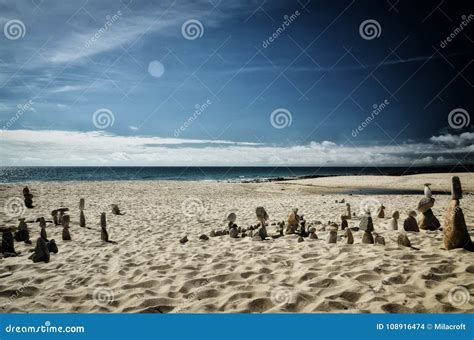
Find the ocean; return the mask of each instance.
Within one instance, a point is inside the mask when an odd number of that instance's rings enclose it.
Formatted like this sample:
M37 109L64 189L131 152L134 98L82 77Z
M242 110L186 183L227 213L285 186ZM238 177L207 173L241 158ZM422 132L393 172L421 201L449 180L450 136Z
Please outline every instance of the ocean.
M254 182L284 179L352 175L404 175L424 173L447 172L474 172L474 166L459 165L446 167L323 167L0 167L0 183L18 183L36 181L98 181L149 180L202 181Z

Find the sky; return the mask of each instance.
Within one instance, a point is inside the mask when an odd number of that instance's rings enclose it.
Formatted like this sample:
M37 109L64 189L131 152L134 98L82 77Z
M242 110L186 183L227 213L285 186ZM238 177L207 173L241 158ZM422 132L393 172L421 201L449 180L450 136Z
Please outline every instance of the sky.
M185 1L85 1L0 0L0 165L271 165L364 166L473 164L474 134L471 121L473 89L474 6L469 2L401 1L307 1L225 1L213 0Z

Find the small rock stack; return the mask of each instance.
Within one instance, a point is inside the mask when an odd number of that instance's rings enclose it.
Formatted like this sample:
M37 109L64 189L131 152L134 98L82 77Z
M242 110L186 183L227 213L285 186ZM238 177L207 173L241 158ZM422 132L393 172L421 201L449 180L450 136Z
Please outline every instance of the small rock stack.
M424 191L425 195L418 204L417 210L421 215L417 222L420 229L427 230L435 230L440 227L440 223L433 213L431 209L434 206L435 200L432 196L432 192L429 187L430 183L426 183Z
M228 224L228 228L229 236L232 238L238 238L239 233L239 229L237 225L235 222L237 217L235 213L230 213L227 217Z
M70 217L69 215L65 215L62 219L62 228L63 226L62 235L62 239L65 240L71 240L70 232L69 231Z
M462 189L459 177L452 176L451 199L445 217L445 225L443 231L443 241L446 249L449 250L457 248L463 248L472 251L474 247L468 232L463 212L460 206L460 199L462 199Z
M257 207L256 210L256 216L260 223L260 227L257 232L257 234L253 236L252 240L265 240L268 236L265 224L269 217L269 216L266 211L263 207Z
M362 243L369 244L374 244L374 239L372 233L374 230L373 221L369 210L361 218L359 229L364 231L364 233L362 239Z
M24 188L23 189L24 203L26 207L30 209L33 208L33 196L30 192L28 187L27 186Z
M25 223L25 218L19 218L19 223L18 230L19 231L15 232L15 240L19 242L25 242L26 244L30 244L32 243L30 239L29 231L26 221Z

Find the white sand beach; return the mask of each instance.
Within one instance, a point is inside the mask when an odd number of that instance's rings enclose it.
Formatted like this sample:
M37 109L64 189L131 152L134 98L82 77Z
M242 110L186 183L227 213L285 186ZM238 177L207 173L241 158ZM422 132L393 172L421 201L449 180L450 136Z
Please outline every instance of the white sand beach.
M62 227L51 224L46 228L49 238L55 239L59 248L58 254L52 254L50 263L33 263L28 257L39 234L38 223L28 224L33 245L16 242L15 249L22 253L18 257L0 258L0 307L7 313L51 312L66 313L126 312L187 313L277 313L281 312L314 313L461 313L474 312L474 253L462 249L444 250L442 231L406 232L412 245L420 250L398 246L397 239L409 210L415 210L423 194L423 183L431 182L436 201L433 211L443 226L445 213L450 197L435 192L450 192L451 174L428 174L400 177L371 176L318 178L281 182L243 184L239 183L142 181L98 182L28 182L36 208L25 210L23 216L28 220L43 216L50 221L52 209L66 207L70 208L72 241L63 241L61 237ZM315 226L318 240L305 239L297 243L298 235L291 235L259 242L248 237L232 239L227 235L200 240L199 235L226 228L225 218L231 211L236 213L238 226L245 228L257 223L255 208L262 205L269 214L268 234L275 234L277 227L271 223L286 221L292 208L297 207L307 222ZM374 218L375 231L385 238L386 246L361 244L362 231L354 231L355 244L346 244L344 236L335 244L327 244L325 227L329 221L340 223L347 202L358 215L359 207L364 198L379 202L386 207L386 218ZM461 204L470 234L474 238L474 174L460 173L460 177L465 194ZM0 201L5 202L15 197L21 198L25 183L0 185ZM362 189L419 190L419 194L372 195L352 194L346 192ZM99 221L101 212L107 212L107 226L110 239L118 244L101 242ZM389 230L388 222L394 210L400 210L399 231ZM79 226L79 198L85 198L86 229ZM1 210L0 221L4 226L18 225L17 218ZM111 215L111 203L118 205L125 215ZM350 227L359 226L357 217L348 221ZM181 245L179 240L186 235L190 241Z

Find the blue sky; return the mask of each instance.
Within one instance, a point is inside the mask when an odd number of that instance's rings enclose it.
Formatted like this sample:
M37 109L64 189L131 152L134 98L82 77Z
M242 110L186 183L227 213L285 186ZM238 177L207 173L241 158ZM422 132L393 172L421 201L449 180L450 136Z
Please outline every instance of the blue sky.
M0 1L0 23L3 28L0 53L0 121L2 126L0 160L5 165L367 165L470 163L474 137L470 121L454 128L447 118L452 110L470 120L472 89L473 24L467 23L444 48L439 44L457 28L472 10L467 4L441 7L431 1L399 1L395 6L388 1L158 1ZM376 21L379 33L372 39L364 39L359 27L366 20ZM9 37L6 30L13 20L21 21L20 37ZM182 34L188 20L197 24L197 36ZM18 106L32 103L19 113ZM380 110L375 116L372 111L376 105Z

